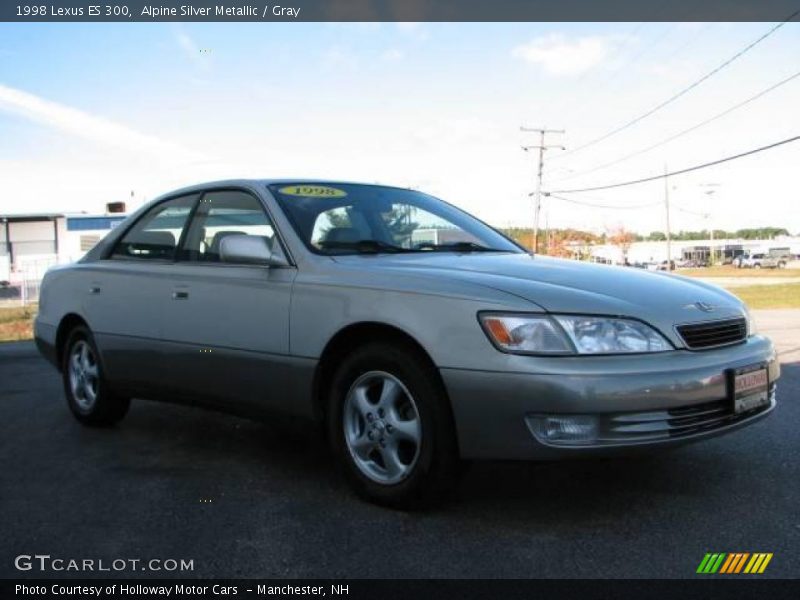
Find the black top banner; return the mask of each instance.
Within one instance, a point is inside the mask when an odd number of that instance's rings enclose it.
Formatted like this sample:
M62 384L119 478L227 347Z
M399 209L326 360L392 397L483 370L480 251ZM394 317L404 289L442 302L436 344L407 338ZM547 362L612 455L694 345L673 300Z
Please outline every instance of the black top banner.
M3 0L0 4L0 21L31 22L257 22L394 21L407 22L490 22L623 21L678 22L682 21L731 22L781 21L796 17L800 4L798 0L411 0L288 0L284 3L269 3L257 0L164 0L153 2L137 0L72 0L27 2L23 0Z

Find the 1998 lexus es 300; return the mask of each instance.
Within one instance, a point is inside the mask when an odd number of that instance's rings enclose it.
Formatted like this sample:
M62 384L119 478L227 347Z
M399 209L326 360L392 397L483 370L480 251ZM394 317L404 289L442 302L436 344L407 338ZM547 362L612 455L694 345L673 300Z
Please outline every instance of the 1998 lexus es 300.
M333 450L349 482L363 497L396 507L430 503L454 484L460 458L545 459L678 444L724 433L757 420L773 410L779 367L771 341L755 333L747 308L736 297L716 287L674 275L534 256L480 221L442 201L416 191L383 186L316 181L236 180L184 188L152 201L123 222L77 263L51 269L44 278L34 336L42 353L60 369L69 406L81 423L106 426L123 419L132 397L187 402L254 416L275 411L312 418L323 424Z

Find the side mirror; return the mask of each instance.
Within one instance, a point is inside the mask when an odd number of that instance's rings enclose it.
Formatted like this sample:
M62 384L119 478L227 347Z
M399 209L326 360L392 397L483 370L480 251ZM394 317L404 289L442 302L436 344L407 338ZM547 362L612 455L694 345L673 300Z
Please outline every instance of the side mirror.
M223 238L220 244L220 257L222 262L240 264L268 266L286 266L286 262L282 257L273 253L270 248L266 238L262 237L242 234L243 235L231 235Z

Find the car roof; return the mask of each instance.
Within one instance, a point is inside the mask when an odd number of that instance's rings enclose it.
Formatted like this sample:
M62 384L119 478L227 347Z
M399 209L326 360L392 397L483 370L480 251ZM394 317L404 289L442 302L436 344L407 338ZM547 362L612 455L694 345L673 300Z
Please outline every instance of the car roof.
M330 179L312 178L270 178L264 179L242 178L218 180L199 183L166 192L158 197L160 199L165 197L197 192L210 188L231 187L264 187L275 184L289 184L293 183L316 184L351 185L365 185L403 190L409 190L412 188L388 185L375 182L371 183L352 181Z

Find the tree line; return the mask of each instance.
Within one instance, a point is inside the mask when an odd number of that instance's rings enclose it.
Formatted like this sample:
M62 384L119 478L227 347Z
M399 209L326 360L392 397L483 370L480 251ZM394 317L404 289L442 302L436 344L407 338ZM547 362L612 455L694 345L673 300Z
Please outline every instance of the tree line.
M539 252L550 255L586 258L591 254L591 247L595 245L611 244L620 247L624 256L634 241L666 241L665 232L654 231L647 235L638 234L618 227L599 234L575 229L559 229L539 230ZM787 229L775 227L764 227L760 228L747 228L734 231L714 230L714 239L768 240L783 235L790 235ZM503 233L526 248L533 248L533 229L520 227L500 229ZM672 232L671 239L676 241L707 240L711 237L709 230L691 231Z
M713 229L713 237L716 239L728 239L767 240L772 239L778 236L789 236L790 234L788 230L784 228L772 227L762 227L760 228L746 228L733 231L729 231L718 229ZM711 236L711 231L704 229L697 231L680 231L672 233L671 239L684 241L695 240L708 240ZM666 240L666 234L661 231L654 231L646 236L637 235L637 241L662 241Z
M587 231L572 229L551 229L546 231L539 230L540 244L553 240L565 242L582 242L588 244L601 244L610 243L608 238L620 232L605 232L598 234ZM714 239L725 239L766 240L781 236L787 236L791 235L787 229L776 227L763 227L759 228L747 228L731 231L714 229ZM533 235L533 229L513 227L500 229L504 234L524 245L531 246ZM697 231L679 231L671 233L671 239L680 241L707 240L712 236L709 230L704 229ZM646 235L630 232L634 241L666 241L666 235L663 231L653 231Z

